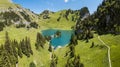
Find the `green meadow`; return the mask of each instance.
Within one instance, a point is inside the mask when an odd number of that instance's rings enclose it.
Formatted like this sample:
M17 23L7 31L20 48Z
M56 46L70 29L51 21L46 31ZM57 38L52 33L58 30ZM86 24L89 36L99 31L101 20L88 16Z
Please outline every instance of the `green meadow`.
M120 47L120 35L114 35L109 34L101 36L101 38L109 47L110 45L111 51L111 56L110 54L111 57L111 62L112 60L111 64L112 62L112 67L119 67L120 66L119 62L120 64L120 51L119 53Z
M24 54L23 58L19 58L19 60L18 67L29 67L30 63L33 62L36 64L36 67L48 67L50 64L50 59L51 61L50 57L51 53L48 50L48 43L45 44L45 48L43 49L42 47L39 51L35 49L36 34L42 30L42 28L36 29L32 28L28 30L24 28L19 28L17 29L13 26L8 27L4 28L4 31L1 31L0 34L0 42L1 44L4 43L5 37L5 32L8 31L10 38L10 39L14 40L12 39L17 39L19 41L27 36L30 37L31 41L31 46L34 54L29 57L31 58L27 58ZM108 67L109 65L108 61L107 48L99 41L98 36L97 34L94 34L94 38L90 39L88 43L85 42L87 41L81 40L78 41L78 45L76 46L75 47L75 54L78 55L79 53L81 61L81 62L85 64L83 65L86 67ZM119 54L120 56L119 52L116 53L117 50L119 50L119 38L120 36L118 35L114 36L109 34L110 35L106 35L100 36L103 41L109 46L111 47L111 56L112 66L114 67L118 67L119 65ZM66 46L65 46L61 48L57 48L54 52L58 57L58 62L57 66L60 67L64 67L67 61L67 58L69 57L65 57L66 52L70 49ZM92 42L96 43L94 44L96 45L92 48L89 47L92 45ZM45 27L44 25L41 26ZM54 25L53 28L55 28ZM60 29L62 27L61 25ZM116 60L118 61L115 61Z
M35 44L37 40L37 34L38 32L42 33L42 30L50 29L69 30L77 30L77 26L79 26L78 31L79 29L84 29L85 33L81 33L83 34L87 34L85 36L87 37L88 33L88 31L90 31L89 33L90 35L92 31L93 33L93 38L89 39L88 38L88 42L86 42L87 38L84 41L84 37L82 40L78 40L77 39L78 43L75 47L75 54L76 56L80 56L80 60L77 60L84 64L84 67L110 67L109 65L108 48L106 45L110 47L110 58L112 67L120 67L120 35L108 34L99 35L97 34L103 31L106 33L106 31L104 31L104 28L110 32L115 29L115 33L120 31L119 23L117 26L117 23L113 25L113 30L108 23L108 27L107 29L107 24L106 22L106 27L104 27L104 23L102 23L106 18L107 17L104 18L105 15L109 13L109 9L107 11L107 7L110 7L115 4L115 0L112 4L109 4L109 2L104 3L108 5L109 6L105 6L103 3L103 6L99 7L98 11L98 15L95 13L98 17L100 13L100 18L93 18L94 17L95 17L94 15L89 17L87 18L89 19L84 19L87 21L81 21L82 18L81 18L79 10L77 11L69 12L69 10L62 10L57 12L50 12L48 15L49 18L45 19L42 17L45 16L44 13L40 15L41 14L35 14L29 11L31 10L25 10L25 11L27 16L24 17L32 16L30 17L34 17L33 21L37 21L38 27L37 29L35 28L30 27L29 29L25 27L16 28L11 22L11 24L10 26L4 25L6 23L3 23L3 27L4 26L2 31L0 31L0 46L5 43L5 35L6 31L7 31L11 41L15 39L16 40L19 42L26 37L26 36L30 38L31 48L33 52L33 55L30 55L30 57L28 57L23 54L23 56L22 58L18 57L18 64L17 62L16 67L31 67L30 64L33 63L34 63L36 67L50 67L51 62L51 58L52 54L55 54L57 56L58 60L57 67L67 67L65 66L67 63L68 59L74 59L74 57L71 58L67 55L66 57L66 52L67 54L70 50L70 48L67 43L65 46L55 49L54 48L52 52L48 51L50 42L46 41L45 45L44 43L44 48L40 47L39 51L38 49L37 51L36 48ZM20 8L21 10L20 6L12 3L11 4L9 0L0 0L0 9L8 9L10 6L13 10L13 8ZM89 29L87 29L87 25L88 26L90 25L96 28L97 31ZM118 12L117 9L119 5L113 7L117 10L115 11ZM0 59L2 60L1 56L3 57L5 49L3 52L3 55L0 55ZM111 26L113 21L110 20ZM1 19L1 15L0 18L0 22L2 23ZM75 21L71 20L73 19L74 16ZM103 43L99 40L101 39L104 43ZM112 16L115 14L110 13ZM90 22L91 18L92 16L92 20ZM58 22L58 18L60 18L60 19ZM67 14L67 18L65 17ZM86 11L85 15L87 13ZM30 20L30 18L27 19ZM82 27L80 27L81 24ZM98 38L99 36L100 38L100 39ZM95 43L94 44L94 45L91 44ZM83 12L84 14L84 9ZM32 14L30 15L29 15L28 14ZM101 18L102 16L102 21ZM76 23L79 22L78 24ZM111 28L110 30L108 29ZM68 13L66 12L68 11ZM27 11L28 13L27 15ZM20 16L22 16L21 14ZM101 23L100 22L101 19ZM79 34L81 34L80 32ZM92 49L91 47L92 45ZM0 61L1 64L1 60ZM20 7L17 7L18 6ZM102 9L103 8L105 9ZM104 14L101 14L102 13ZM96 27L97 26L99 27Z

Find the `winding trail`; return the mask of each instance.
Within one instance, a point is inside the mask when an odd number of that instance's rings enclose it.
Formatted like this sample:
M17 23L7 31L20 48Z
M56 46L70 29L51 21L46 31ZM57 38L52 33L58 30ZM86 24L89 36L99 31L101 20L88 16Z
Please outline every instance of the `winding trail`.
M98 39L108 48L108 57L109 63L109 67L112 67L111 63L110 54L110 47L107 45L105 43L98 35Z

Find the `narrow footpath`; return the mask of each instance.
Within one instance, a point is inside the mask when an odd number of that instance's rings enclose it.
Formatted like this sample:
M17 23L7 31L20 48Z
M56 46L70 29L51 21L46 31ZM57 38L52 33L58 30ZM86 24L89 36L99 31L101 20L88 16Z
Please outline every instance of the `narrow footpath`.
M108 49L108 57L109 63L109 67L112 67L111 63L110 54L110 47L107 45L105 43L98 35L99 42L100 40Z

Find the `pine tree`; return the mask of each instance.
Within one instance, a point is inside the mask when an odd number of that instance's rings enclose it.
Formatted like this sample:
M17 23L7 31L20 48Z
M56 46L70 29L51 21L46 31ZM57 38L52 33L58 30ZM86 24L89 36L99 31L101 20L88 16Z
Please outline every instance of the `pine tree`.
M21 42L18 47L18 55L21 59L23 56L21 46Z
M25 55L28 57L30 57L30 44L27 37L25 39L25 46L26 50Z
M70 51L70 56L71 58L75 56L75 47L72 43L69 47Z
M77 40L77 36L73 34L72 34L71 38L70 43L71 44L77 45L78 44Z
M68 58L67 62L65 66L66 67L84 67L83 63L80 62L80 56L78 55L79 56L74 56L73 59Z
M29 51L33 56L33 52L31 47L30 38L28 38L28 43L29 47Z
M36 38L36 42L35 44L37 51L39 48L40 47L44 48L44 45L46 41L44 37L38 32Z
M92 48L94 47L94 42L91 43L93 44L89 47Z
M50 65L50 67L57 67L58 62L58 58L53 52L52 54L52 58L51 56L52 59Z
M16 61L13 51L12 45L8 35L8 32L6 32L6 36L5 45L4 43L5 48L8 58L9 62L11 65L9 66L15 66L16 62Z
M52 52L52 47L49 43L49 46L48 51Z
M18 42L15 40L13 41L12 42L13 53L15 60L15 62L18 63L18 50L17 52L18 48L17 45L18 47Z

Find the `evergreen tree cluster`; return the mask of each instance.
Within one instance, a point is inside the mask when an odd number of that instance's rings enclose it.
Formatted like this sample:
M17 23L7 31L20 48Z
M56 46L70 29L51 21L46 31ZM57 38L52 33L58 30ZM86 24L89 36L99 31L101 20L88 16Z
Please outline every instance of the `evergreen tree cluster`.
M49 46L48 51L51 52L52 52L52 47L49 43Z
M58 59L58 58L53 52L52 54L52 58L51 56L52 59L51 60L50 67L57 67Z
M78 20L76 24L75 35L76 35L78 40L82 40L80 39L86 40L92 38L93 38L93 34L92 29L93 31L93 25L91 21L89 20L91 20L90 16L87 16L86 18L82 20Z
M5 13L1 12L0 15L0 31L2 31L6 24L8 26L12 24L13 20L15 22L21 19L20 18L18 15L11 11L12 12L3 12Z
M41 36L43 35L38 32L36 37L36 41L35 46L37 50L41 47L44 48L44 44L46 43L46 38L45 40L44 36Z
M24 12L20 12L20 13L24 18L26 20L29 22L31 22L31 17L30 19L29 15L24 14Z
M88 17L84 16L86 17L83 16L86 14L83 12L88 12L86 11L87 9L88 8L82 9L81 10L81 17L82 19L78 19L76 25L75 33L78 39L85 39L87 43L88 41L88 39L93 38L93 34L92 30L94 30L99 34L104 34L109 33L116 34L120 34L120 22L119 24L120 18L120 10L119 12L120 8L120 1L118 0L105 0L102 2L103 3L99 5L96 12L95 12L91 15L86 16ZM84 17L83 19L82 17ZM83 14L84 14L84 15L82 15Z
M75 56L75 46L78 44L76 35L72 34L70 42L68 46L69 48L69 52L66 53L66 57L69 53L69 55L71 58Z
M5 26L5 23L4 22L0 22L0 31L2 31Z
M25 42L24 39L19 43L15 40L11 41L8 35L8 32L6 32L5 43L4 44L0 46L0 67L16 67L16 65L18 62L18 57L22 58L23 54L24 54L28 57L30 57L30 54L33 54L30 43L30 39L26 37Z
M50 18L49 14L53 14L54 12L47 10L45 10L38 16L41 17L44 19L50 19L51 17Z
M101 5L98 6L97 11L90 17L92 18L91 21L94 22L94 24L93 22L95 29L96 27L96 31L100 34L112 33L113 34L119 34L120 32L120 22L119 24L120 18L120 10L119 12L120 8L120 1L118 0L104 0Z
M32 52L30 40L27 36L26 38L20 41L20 45L19 45L21 49L22 53L28 57L30 57L30 55L33 55L33 50Z
M70 40L70 44L78 45L76 44L78 44L77 40L77 36L73 34L72 35Z
M65 67L84 67L83 63L80 62L80 56L78 56L80 55L76 56L72 59L68 59L66 64Z
M71 58L75 56L75 45L71 44L69 47L70 51L69 50L69 55Z
M9 26L13 24L16 25L16 28L25 27L27 25L23 22L23 20L26 20L28 22L29 27L37 28L38 27L38 24L35 22L32 21L33 19L28 14L25 14L24 12L18 12L17 14L16 12L10 10L12 10L12 8L10 8L8 9L9 11L6 11L6 12L0 12L0 31L3 30L4 27L6 25L6 26ZM22 16L23 18L20 17ZM24 19L23 18L24 18Z
M38 24L36 22L32 22L31 24L30 22L30 27L32 27L37 29L38 28Z
M67 62L65 66L66 67L84 67L83 63L80 62L80 56L78 54L76 57L75 51L75 47L78 43L77 40L77 36L76 35L72 35L71 38L70 44L68 45L69 49L70 50L66 53L65 57L68 56Z
M84 64L80 62L80 56L78 54L76 57L75 50L75 45L74 44L70 44L69 47L69 52L66 53L66 57L68 55L67 63L66 63L65 67L84 67Z
M79 17L78 19L77 17L77 21L75 22L77 22L74 28L75 34L75 35L77 38L79 40L84 39L82 40L87 40L91 38L93 38L93 34L92 31L93 27L93 23L91 21L91 17L89 11L87 7L84 7L80 9L79 12L81 13L78 13Z
M13 23L11 22L16 22L20 20L21 20L20 16L15 13L16 12L11 11L9 12L1 12L0 14L0 18L3 22L4 20L6 25L11 25Z

